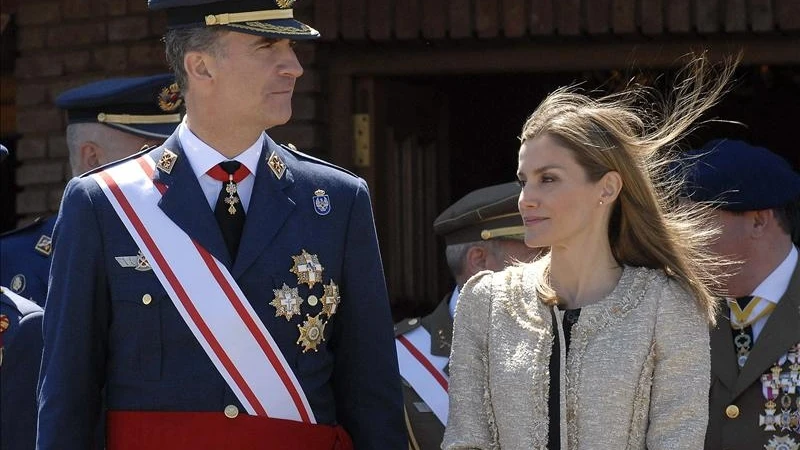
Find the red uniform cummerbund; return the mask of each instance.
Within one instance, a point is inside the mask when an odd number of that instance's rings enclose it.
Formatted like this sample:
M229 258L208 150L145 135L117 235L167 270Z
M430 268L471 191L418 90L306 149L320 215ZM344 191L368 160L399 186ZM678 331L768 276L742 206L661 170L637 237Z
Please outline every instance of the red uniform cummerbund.
M154 449L185 450L221 449L256 450L353 450L353 444L347 432L340 426L316 425L293 421L240 414L234 418L228 418L221 412L171 412L149 411L109 411L106 437L108 450L150 450Z

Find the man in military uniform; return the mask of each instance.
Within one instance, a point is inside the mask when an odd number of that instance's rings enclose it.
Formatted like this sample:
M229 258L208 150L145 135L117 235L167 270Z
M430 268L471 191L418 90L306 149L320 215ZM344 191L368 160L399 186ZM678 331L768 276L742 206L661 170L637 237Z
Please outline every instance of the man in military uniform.
M460 288L470 277L483 270L498 271L518 261L526 262L534 259L540 251L525 246L523 239L524 230L517 205L520 189L518 183L514 182L479 189L468 194L450 206L437 217L433 225L435 233L446 240L446 261L457 284L429 316L402 321L395 327L396 343L401 374L404 379L404 397L410 449L439 449L441 444L448 411L447 383L453 319Z
M14 293L7 288L0 286L0 448L7 450L28 450L34 448L36 435L36 383L42 349L42 309L34 303Z
M36 382L42 350L42 309L34 303L19 296L5 287L0 286L0 448L7 450L28 450L34 448L36 435ZM8 151L5 146L0 145L0 163L7 157Z
M785 160L764 148L755 147L741 141L717 140L709 143L701 150L692 152L687 183L688 196L691 200L718 202L714 219L722 234L712 247L715 252L736 262L724 280L727 297L711 335L712 383L710 394L710 414L706 442L706 449L741 449L796 450L800 448L800 294L800 269L797 250L791 239L800 191L800 177Z
M289 121L294 84L303 71L292 46L294 40L317 38L319 32L293 18L292 0L258 1L150 0L150 9L166 9L168 29L165 39L168 58L186 102L186 118L165 144L72 180L66 188L54 237L53 261L44 328L44 350L40 384L38 449L85 449L90 445L104 395L108 410L107 445L108 450L216 448L327 449L403 449L407 446L402 419L402 397L385 284L366 182L351 173L274 142L264 131Z
M171 134L181 120L179 113L180 100L170 102L171 97L177 92L173 86L174 78L170 73L146 77L110 79L92 83L66 91L57 97L56 105L67 112L68 122L66 133L72 171L75 176L99 166L130 155L141 149L143 145L159 144ZM47 218L39 218L31 224L0 236L0 281L16 293L44 305L50 264L52 230L57 216Z

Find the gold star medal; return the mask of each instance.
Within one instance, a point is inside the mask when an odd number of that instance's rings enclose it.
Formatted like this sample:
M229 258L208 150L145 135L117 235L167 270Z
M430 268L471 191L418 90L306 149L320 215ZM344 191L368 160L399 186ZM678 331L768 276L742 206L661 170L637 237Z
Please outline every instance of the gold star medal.
M50 256L52 249L52 240L50 236L45 235L41 235L35 246L36 251L44 256Z
M304 321L303 325L297 325L300 335L296 343L303 346L303 353L310 350L318 351L317 346L324 340L324 330L326 323L324 320L319 319L319 315L312 317L307 313L307 320Z
M302 297L299 297L297 288L290 288L284 283L282 288L273 290L275 298L269 303L276 308L276 312L275 317L284 316L289 321L294 314L300 315L300 306L303 301Z
M168 174L170 174L174 166L174 164L178 157L175 153L168 149L165 149L162 155L157 164L157 168Z
M321 281L324 268L319 262L317 255L308 253L303 249L300 255L292 256L294 264L290 271L296 275L298 279L298 284L306 283L310 289L317 283Z
M336 314L340 300L339 289L332 279L328 285L323 285L324 291L322 299L322 304L323 308L321 314L325 314L329 317Z

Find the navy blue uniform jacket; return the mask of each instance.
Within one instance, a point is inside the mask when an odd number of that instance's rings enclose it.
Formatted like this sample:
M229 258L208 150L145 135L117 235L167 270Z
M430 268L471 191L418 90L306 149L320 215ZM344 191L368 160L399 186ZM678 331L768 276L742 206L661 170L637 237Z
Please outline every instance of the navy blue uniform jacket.
M36 433L36 383L42 351L42 309L36 304L17 295L3 287L0 296L0 312L8 321L7 326L0 337L2 341L0 352L0 447L4 450L29 450L34 448Z
M276 342L299 381L319 424L341 424L352 436L356 449L406 449L402 410L402 394L394 347L389 305L366 182L329 164L289 150L266 139L259 164L238 253L233 265L217 223L175 133L160 147L143 152L158 162L166 147L178 155L170 174L157 168L153 180L168 187L159 205L165 214L227 267ZM108 410L219 411L232 404L245 411L195 338L152 271L123 267L114 257L135 256L139 250L96 182L90 176L73 179L66 188L55 230L52 276L44 322L44 350L40 383L38 449L90 449L99 413L104 386ZM333 281L340 286L341 304L325 328L325 340L316 351L302 352L298 328L307 315L315 316L323 306L303 303L300 317L275 317L273 289L280 289L284 283L299 290L300 297L323 296L321 283L310 289L291 272L292 257L304 251L318 256L324 269L323 282ZM314 206L315 191L322 189L330 198L330 213L321 216ZM279 180L266 162L275 151L286 164L286 171ZM143 302L146 293L152 300Z
M0 236L0 284L9 288L15 293L44 307L51 259L46 245L36 245L41 243L45 244L47 239L51 238L56 216L51 216L19 229L11 231Z

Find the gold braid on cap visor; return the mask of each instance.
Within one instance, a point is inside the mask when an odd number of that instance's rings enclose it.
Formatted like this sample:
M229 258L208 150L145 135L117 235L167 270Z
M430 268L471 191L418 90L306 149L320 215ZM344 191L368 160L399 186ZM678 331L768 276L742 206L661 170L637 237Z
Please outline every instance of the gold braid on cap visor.
M268 20L289 19L293 19L293 9L283 9L279 10L270 10L234 13L225 13L205 16L205 22L207 26L224 25L235 23L252 22Z

